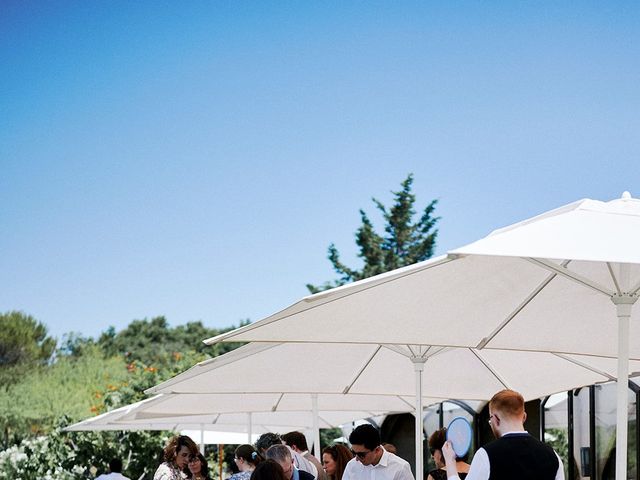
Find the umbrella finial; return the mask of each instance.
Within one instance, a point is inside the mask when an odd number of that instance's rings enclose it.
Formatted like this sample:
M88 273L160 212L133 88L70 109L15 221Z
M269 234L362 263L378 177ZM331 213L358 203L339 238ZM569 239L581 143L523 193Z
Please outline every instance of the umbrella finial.
M629 191L624 191L621 197L624 200L628 200L632 199L632 197Z

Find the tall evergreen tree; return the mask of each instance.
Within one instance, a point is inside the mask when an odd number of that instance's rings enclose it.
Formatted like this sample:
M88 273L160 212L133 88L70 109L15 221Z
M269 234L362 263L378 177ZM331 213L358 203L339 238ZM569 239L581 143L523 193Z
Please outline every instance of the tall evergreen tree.
M341 262L338 250L334 244L329 245L328 257L335 271L340 275L339 279L316 286L307 283L308 290L313 294L322 291L425 260L433 255L438 230L434 227L441 218L434 216L437 199L432 200L424 209L418 221L414 221L415 211L414 206L416 199L412 191L413 175L409 174L401 184L401 190L393 193L395 202L389 209L381 202L373 198L373 202L381 213L386 223L384 234L377 234L365 211L360 210L362 224L355 233L356 243L359 248L359 257L363 259L365 265L360 269L353 269Z

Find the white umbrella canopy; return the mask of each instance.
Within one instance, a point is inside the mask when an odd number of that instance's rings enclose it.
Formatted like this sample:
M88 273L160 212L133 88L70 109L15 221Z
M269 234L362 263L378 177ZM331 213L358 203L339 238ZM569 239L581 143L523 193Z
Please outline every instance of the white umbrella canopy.
M347 344L251 343L221 356L200 363L186 371L146 391L154 394L167 393L143 409L147 413L173 413L181 408L194 414L211 413L211 409L262 410L282 411L293 410L311 410L311 393L316 393L319 410L337 411L400 412L413 411L415 403L415 374L405 353L393 348L368 344ZM487 400L500 388L515 388L528 400L571 388L615 379L616 359L552 353L485 349L481 351L469 348L437 347L423 350L424 374L428 381L428 387L422 399L424 404L432 404L450 398L470 400ZM309 374L316 370L319 358L323 358L322 373L317 375ZM283 365L295 365L293 376L288 369L283 372ZM631 367L640 370L640 361L632 361ZM454 382L446 372L450 372L456 377ZM225 392L230 394L229 401L225 401ZM238 391L248 395L236 397Z
M314 342L348 342L396 345L431 345L476 347L484 349L511 349L618 358L617 376L624 377L637 369L627 364L627 359L640 360L640 338L639 313L631 308L637 299L640 285L640 203L625 192L623 198L609 202L583 200L494 232L485 238L441 257L308 297L278 313L246 327L209 339L207 344L219 341ZM617 444L626 445L626 382L619 382ZM620 480L626 476L626 448L617 450L616 478Z

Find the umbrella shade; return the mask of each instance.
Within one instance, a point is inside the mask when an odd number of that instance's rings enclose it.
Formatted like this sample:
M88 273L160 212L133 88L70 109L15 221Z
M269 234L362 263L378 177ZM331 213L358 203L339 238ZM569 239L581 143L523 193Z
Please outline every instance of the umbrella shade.
M309 396L302 393L318 393L319 410L357 410L397 412L413 410L415 391L415 378L411 362L403 352L383 346L362 344L337 344L257 343L246 345L226 354L200 363L183 373L150 389L146 393L203 394L213 392L235 392L252 393L239 402L265 402L263 410L298 410L311 408ZM428 396L423 396L423 403L428 404L451 398L473 400L487 400L500 388L514 388L530 399L571 388L610 380L615 377L616 359L535 352L488 350L479 351L468 348L433 348L424 350L424 372ZM192 396L194 404L188 407L192 413L207 413L207 396ZM294 375L283 374L282 365L296 365ZM320 360L324 374L312 376ZM257 405L239 403L236 407L246 410ZM633 361L632 367L640 370L640 362ZM147 406L146 411L152 411L154 406ZM157 409L166 408L159 402ZM211 405L221 404L212 400ZM257 365L261 368L248 368Z
M232 332L209 339L207 343L225 340L246 341L349 342L406 345L442 345L552 352L618 358L617 374L625 377L629 369L627 358L640 360L640 314L632 309L640 289L640 201L625 193L622 199L606 202L583 200L494 232L485 238L437 259L408 267L309 297L270 317ZM617 445L627 445L626 382L618 382L618 400ZM618 480L626 477L626 448L617 448L616 476Z
M470 255L443 257L407 267L308 297L277 314L249 325L205 341L212 344L218 341L360 343L398 345L457 346L556 352L617 357L616 315L611 298L560 275L554 274L523 258ZM613 293L617 289L606 265L573 260L568 266L579 276L594 276ZM630 358L640 359L640 312L634 311L632 317L630 338L637 339L630 344ZM640 267L634 266L632 272L640 277Z

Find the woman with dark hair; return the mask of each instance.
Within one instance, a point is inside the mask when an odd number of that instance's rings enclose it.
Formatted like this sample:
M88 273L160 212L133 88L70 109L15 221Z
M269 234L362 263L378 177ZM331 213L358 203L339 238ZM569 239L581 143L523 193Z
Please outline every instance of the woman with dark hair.
M188 464L188 479L193 480L211 480L209 473L208 464L205 457L199 452L197 455L190 458Z
M258 464L262 461L262 457L257 452L252 445L244 444L236 448L234 457L234 461L239 470L239 472L232 475L228 480L249 480L253 472L256 468Z
M445 460L441 450L446 440L446 428L441 428L443 429L436 430L429 438L428 442L430 451L436 465L436 469L429 472L427 480L447 480L447 473L445 467ZM460 479L464 479L468 473L470 465L461 458L456 458L456 468Z
M251 475L250 480L288 480L285 475L284 471L278 462L272 459L268 459L259 463Z
M198 449L196 444L190 437L179 435L171 438L163 450L163 458L164 462L159 466L154 475L153 480L183 480L183 472L187 467L190 458L198 455Z
M325 447L322 451L322 458L323 468L331 480L342 480L342 476L347 463L353 458L353 455L349 449L343 445L339 444Z

